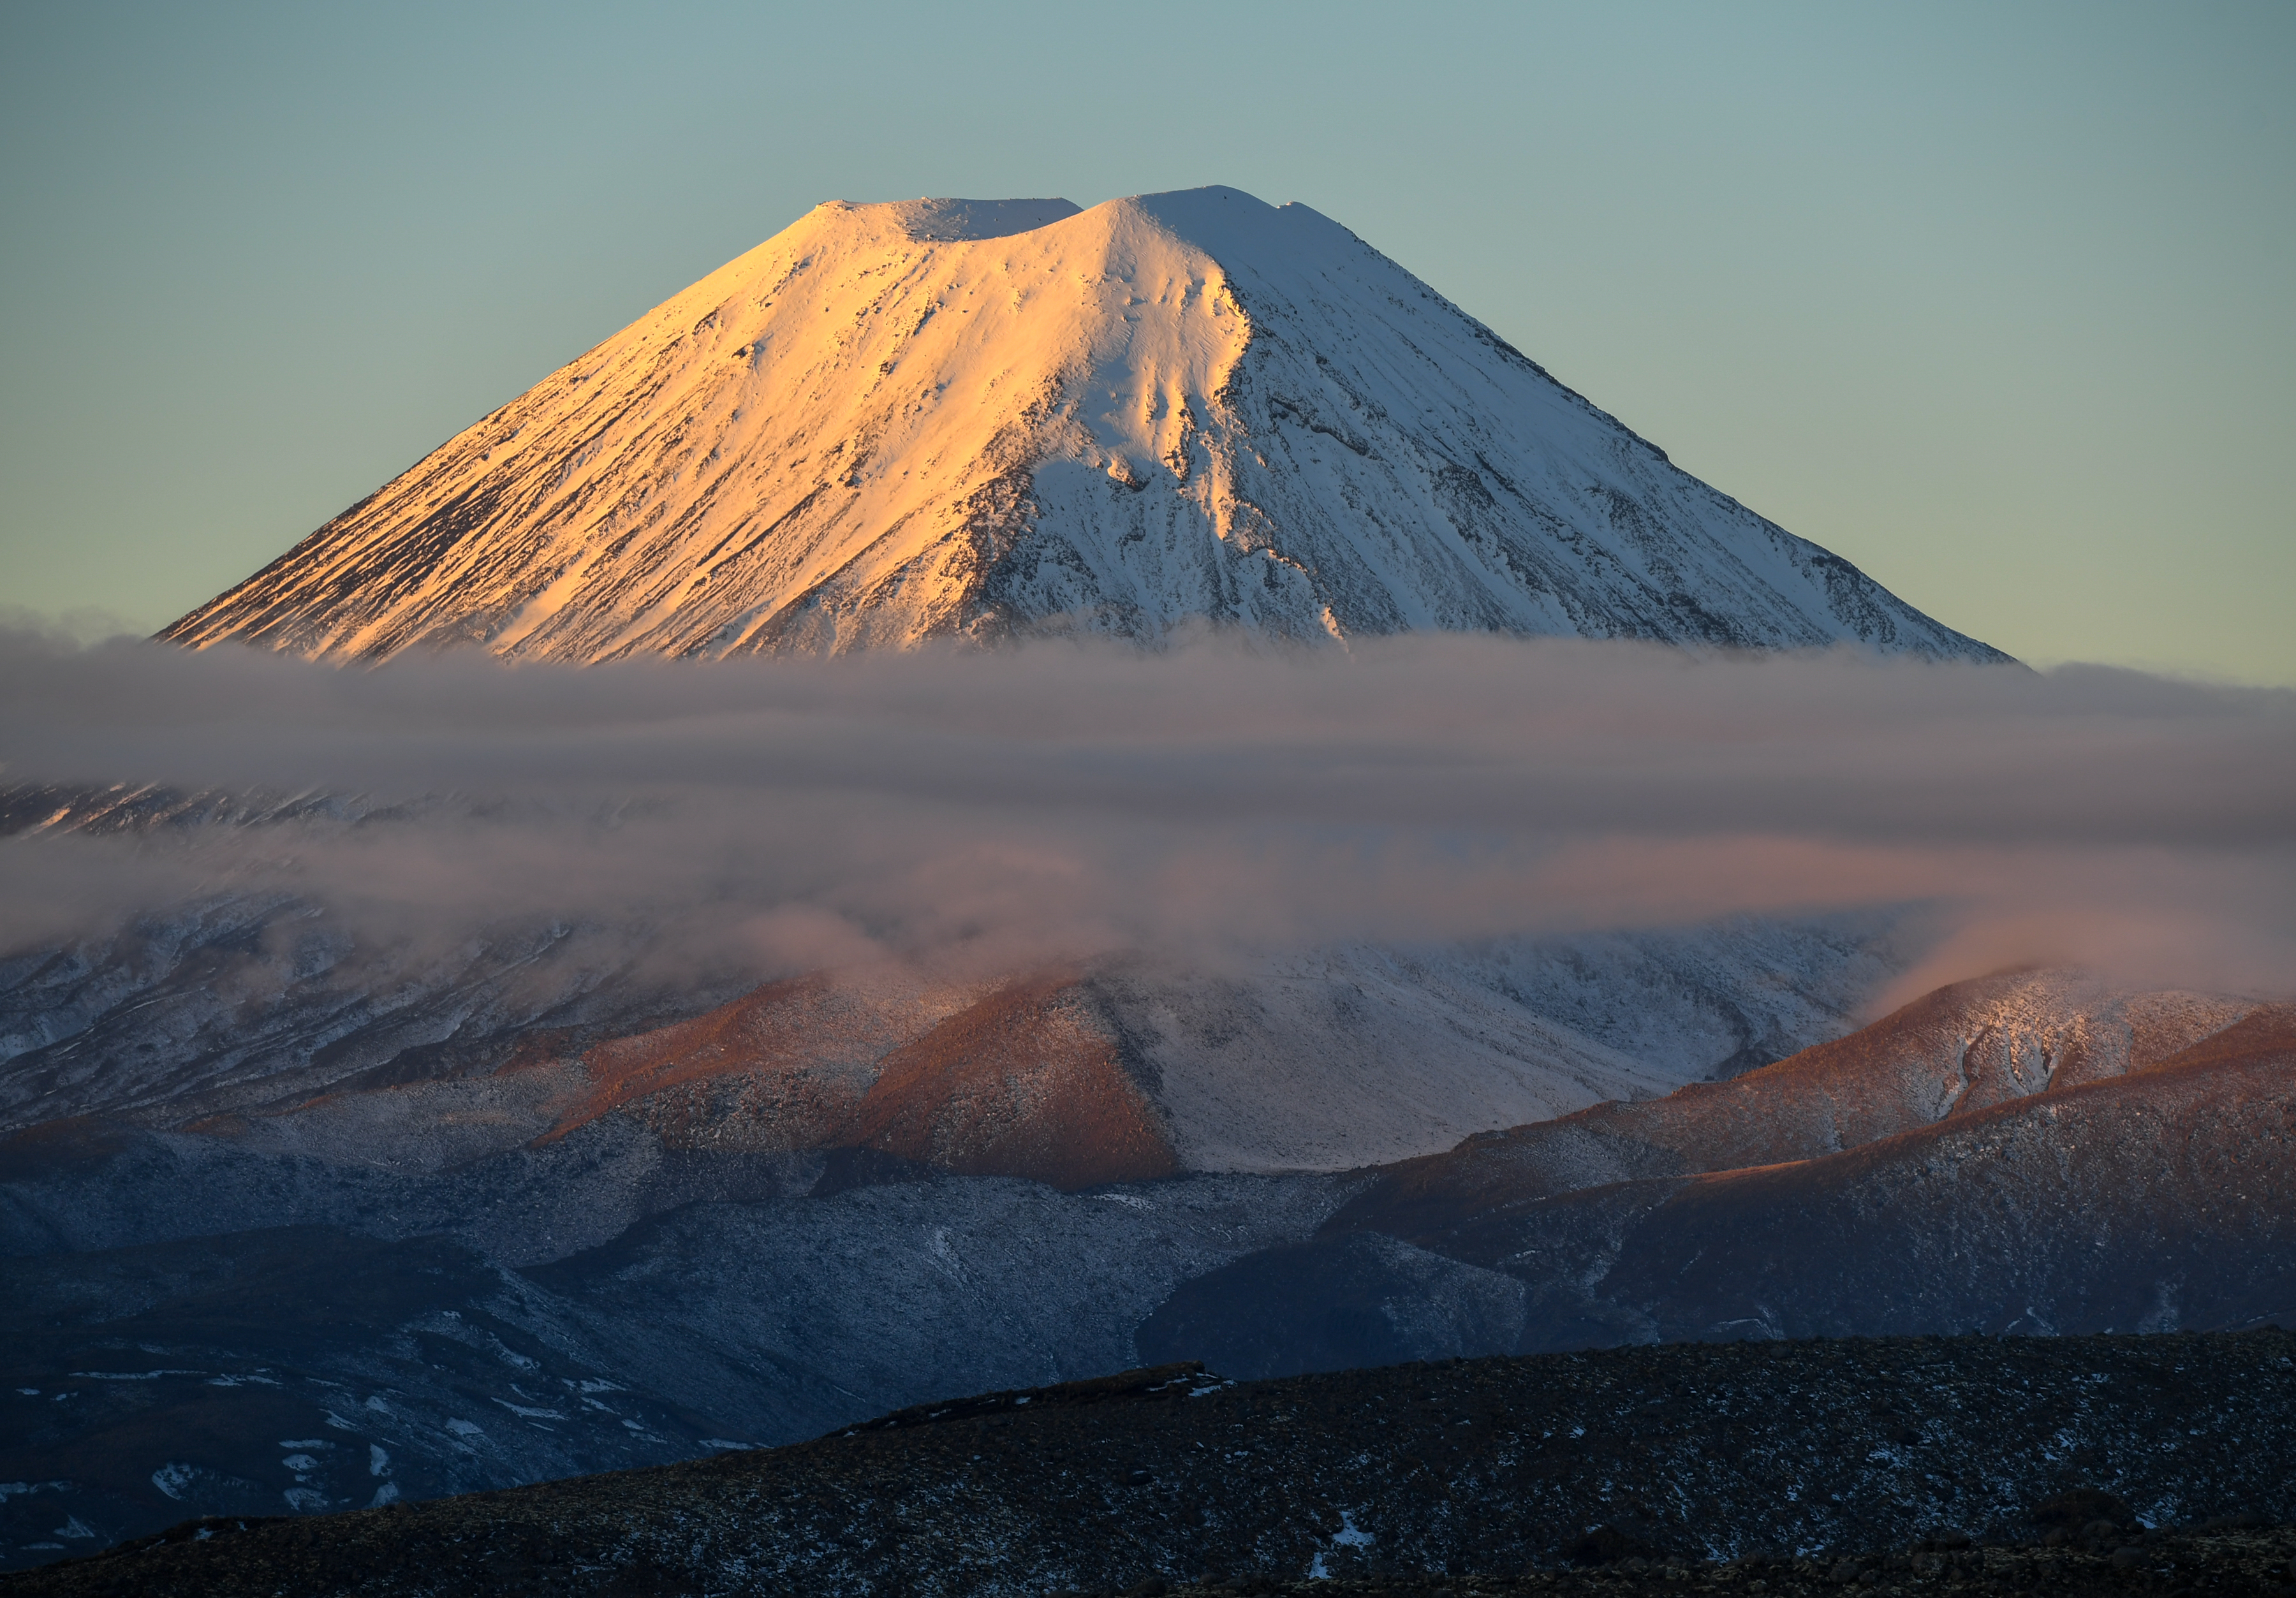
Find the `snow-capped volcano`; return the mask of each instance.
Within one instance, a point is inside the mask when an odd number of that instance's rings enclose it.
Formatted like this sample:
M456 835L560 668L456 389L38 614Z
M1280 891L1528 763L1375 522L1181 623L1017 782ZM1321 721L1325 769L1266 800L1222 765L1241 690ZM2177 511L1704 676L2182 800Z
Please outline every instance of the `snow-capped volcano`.
M1218 187L1113 201L1083 211L1063 200L829 204L705 278L464 432L163 635L195 646L231 637L322 658L383 657L414 645L478 642L497 653L570 660L865 648L1070 629L1152 640L1195 618L1296 638L1438 628L1789 647L1845 642L1931 655L2002 658L1907 606L1850 566L1701 483L1375 250L1316 211Z

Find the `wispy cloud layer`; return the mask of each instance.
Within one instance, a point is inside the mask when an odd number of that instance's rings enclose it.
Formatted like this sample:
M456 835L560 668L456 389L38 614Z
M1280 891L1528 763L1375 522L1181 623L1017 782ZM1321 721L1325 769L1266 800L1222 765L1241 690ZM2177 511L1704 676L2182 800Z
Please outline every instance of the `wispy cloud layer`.
M24 630L0 634L0 783L129 784L357 795L359 820L170 831L165 837L17 836L0 848L0 940L16 947L215 888L300 893L376 935L454 937L483 921L545 916L645 928L662 949L777 970L890 953L982 966L1142 945L1197 953L1345 938L1417 940L1917 900L1935 906L1948 936L1914 984L2030 960L2104 964L2138 980L2281 991L2296 985L2296 693L2200 686L2117 671L1938 666L1848 656L1713 658L1634 644L1419 636L1339 651L1264 653L1217 639L1161 655L1065 644L835 660L509 668L476 653L349 672L227 649L196 654L124 641L88 648Z

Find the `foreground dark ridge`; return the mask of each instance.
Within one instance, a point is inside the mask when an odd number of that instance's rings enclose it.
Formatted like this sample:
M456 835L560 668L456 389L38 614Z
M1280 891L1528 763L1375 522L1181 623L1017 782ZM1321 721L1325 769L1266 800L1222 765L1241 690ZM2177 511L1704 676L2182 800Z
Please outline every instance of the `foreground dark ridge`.
M2207 1568L2218 1591L2264 1591L2287 1576L2284 1534L2162 1536L2171 1528L2296 1520L2296 1337L2274 1328L2247 1333L2050 1339L1905 1339L1661 1347L1422 1364L1234 1385L1187 1364L906 1412L791 1447L332 1517L201 1525L0 1581L8 1594L608 1593L1037 1594L1220 1578L1265 1590L1318 1575L1402 1593L1481 1574L1546 1588L1800 1590L1876 1573L1869 1587L2167 1591ZM1529 1577L1590 1558L1608 1561L1609 1576ZM2065 1546L2029 1549L2054 1523Z

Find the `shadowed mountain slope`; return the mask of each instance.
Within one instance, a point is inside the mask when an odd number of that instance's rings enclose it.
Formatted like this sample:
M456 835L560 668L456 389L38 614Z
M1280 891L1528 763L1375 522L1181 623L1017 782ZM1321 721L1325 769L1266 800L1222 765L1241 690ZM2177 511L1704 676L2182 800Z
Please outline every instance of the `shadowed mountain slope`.
M2115 996L2063 976L2036 972L1942 989L1862 1032L1726 1085L1697 1085L1650 1105L1607 1105L1561 1120L1471 1140L1448 1154L1404 1163L1338 1209L1316 1239L1251 1254L1181 1287L1139 1331L1144 1357L1204 1357L1241 1374L1261 1375L1447 1354L1567 1348L1620 1342L1956 1331L2048 1332L2243 1327L2296 1313L2296 1011L2181 995ZM2032 1047L2021 1092L1954 1094L2020 1054L2019 1036ZM2085 1040L2048 1060L2039 1043Z
M1602 1104L1563 1118L1478 1136L1448 1151L1396 1166L1334 1222L1407 1235L1456 1217L1614 1182L1781 1164L1820 1157L2031 1096L2155 1068L2247 1017L2270 1018L2282 1009L2227 996L2180 992L2128 993L2077 973L2045 971L2006 973L1941 987L1864 1028L1723 1083L1696 1083L1653 1102Z
M2181 994L2126 995L2063 973L2022 972L1943 989L1860 1032L1718 1085L1594 1110L1381 1169L1209 1174L1185 1158L1197 1106L1174 1083L1237 1058L1177 1048L1233 1008L1148 1015L1177 990L1055 971L1031 981L952 995L812 979L767 987L709 1013L598 1043L578 1029L497 1069L309 1094L171 1125L93 1116L41 1123L0 1142L0 1222L12 1413L27 1430L0 1519L0 1560L27 1563L197 1514L355 1508L393 1485L409 1496L690 1455L722 1440L773 1444L954 1393L1087 1376L1148 1358L1210 1356L1235 1375L1647 1341L1915 1332L2230 1328L2296 1315L2296 1029L2287 1008ZM1570 979L1514 949L1511 992L1585 1028L1584 1046L1732 1047L1667 981L1766 944L1744 935L1555 951ZM1562 1004L1589 959L1646 961L1630 1016ZM1758 1036L1824 1018L1790 1006L1751 1024ZM1268 1083L1309 1080L1306 1057L1267 1064ZM1385 1092L1441 1079L1402 1063ZM1254 1135L1296 1141L1312 1117ZM1813 996L1842 976L1811 964Z

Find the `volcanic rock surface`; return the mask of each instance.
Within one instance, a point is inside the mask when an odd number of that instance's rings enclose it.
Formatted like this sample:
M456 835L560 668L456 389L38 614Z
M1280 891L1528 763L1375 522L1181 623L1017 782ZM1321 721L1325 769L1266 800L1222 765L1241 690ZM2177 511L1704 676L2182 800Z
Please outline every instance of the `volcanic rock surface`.
M1075 207L1063 201L831 202L677 295L472 427L162 635L194 646L232 639L326 659L378 659L413 647L477 643L500 654L565 660L849 650L1052 630L1158 640L1193 622L1312 640L1434 628L1792 648L1846 643L1936 657L2004 658L1909 608L1852 567L1701 483L1348 230L1300 204L1273 208L1234 189L1208 188Z
M2271 1592L2287 1574L2288 1537L2174 1529L2296 1519L2296 1337L2276 1330L2232 1337L1895 1340L1688 1346L1399 1367L1237 1386L1185 1364L1087 1383L927 1405L793 1447L325 1519L196 1524L132 1549L14 1578L6 1590L29 1594L765 1593L991 1594L1160 1590L1167 1579L1264 1592L1320 1577L1371 1585L1311 1589L1431 1593L1500 1577L1505 1592L1908 1590L2170 1591L2212 1572L2225 1592ZM1556 1569L1600 1562L1601 1576Z

